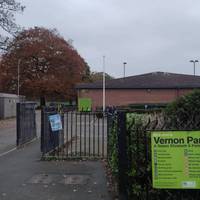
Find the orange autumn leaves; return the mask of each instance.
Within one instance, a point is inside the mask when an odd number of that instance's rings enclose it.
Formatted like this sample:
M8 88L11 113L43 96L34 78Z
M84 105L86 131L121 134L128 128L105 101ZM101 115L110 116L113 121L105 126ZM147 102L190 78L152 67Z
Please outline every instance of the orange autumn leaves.
M9 44L7 51L2 57L0 67L0 90L3 92L17 93L17 66L20 65L20 93L29 97L37 98L43 96L50 99L71 99L75 97L74 85L83 81L89 77L90 72L89 67L82 57L78 54L77 50L60 36L56 30L48 30L48 29L36 27L22 32Z

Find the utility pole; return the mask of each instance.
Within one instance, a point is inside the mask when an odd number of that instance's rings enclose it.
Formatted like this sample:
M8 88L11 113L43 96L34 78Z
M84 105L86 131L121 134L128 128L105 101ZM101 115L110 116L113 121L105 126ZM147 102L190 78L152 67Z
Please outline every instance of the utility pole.
M103 56L103 112L105 112L105 56Z
M124 62L123 65L123 76L125 79L126 73L125 75L126 71L126 64L128 63Z
M17 94L19 98L20 92L20 67L21 59L18 60L17 73Z
M194 77L196 74L196 63L200 62L197 60L191 60L189 61L193 63L193 67Z

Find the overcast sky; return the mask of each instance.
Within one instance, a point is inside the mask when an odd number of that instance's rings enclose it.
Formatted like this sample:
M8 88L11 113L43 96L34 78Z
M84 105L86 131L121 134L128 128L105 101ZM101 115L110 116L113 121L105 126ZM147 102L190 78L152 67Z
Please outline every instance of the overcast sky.
M200 59L200 0L119 0L25 0L17 0L27 7L22 15L17 16L17 23L25 28L37 26L41 26L49 28L56 28L66 40L72 39L75 47L91 68L92 71L102 71L102 56L106 55L106 72L116 77L121 77L123 73L123 62L127 61L126 74L128 76L155 71L161 71L192 74L193 72L192 63L189 62L190 59ZM200 64L197 64L196 70L198 75L200 75Z

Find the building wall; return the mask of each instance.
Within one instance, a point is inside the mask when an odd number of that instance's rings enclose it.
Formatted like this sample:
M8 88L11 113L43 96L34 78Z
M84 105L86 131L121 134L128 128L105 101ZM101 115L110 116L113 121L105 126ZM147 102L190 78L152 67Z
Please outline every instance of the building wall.
M192 91L191 89L111 89L107 89L106 92L106 106L119 106L132 104L153 103L168 103L183 95L184 95ZM78 91L78 97L81 98L91 98L92 100L92 106L93 110L97 107L101 107L102 105L102 90L98 89L83 90L83 89Z
M19 99L17 98L4 98L4 118L15 117L16 115L16 105L19 101Z
M15 117L16 115L16 103L20 102L19 101L19 97L16 95L9 95L3 94L5 95L0 96L0 119L10 118L11 117Z

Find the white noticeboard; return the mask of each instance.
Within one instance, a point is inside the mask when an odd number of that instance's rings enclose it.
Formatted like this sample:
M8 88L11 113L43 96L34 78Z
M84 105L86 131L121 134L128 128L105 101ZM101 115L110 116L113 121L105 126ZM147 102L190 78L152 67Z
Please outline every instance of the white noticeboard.
M49 118L50 123L51 127L51 129L53 132L62 130L63 128L62 127L62 123L61 116L58 114L53 114L55 115L50 115Z

